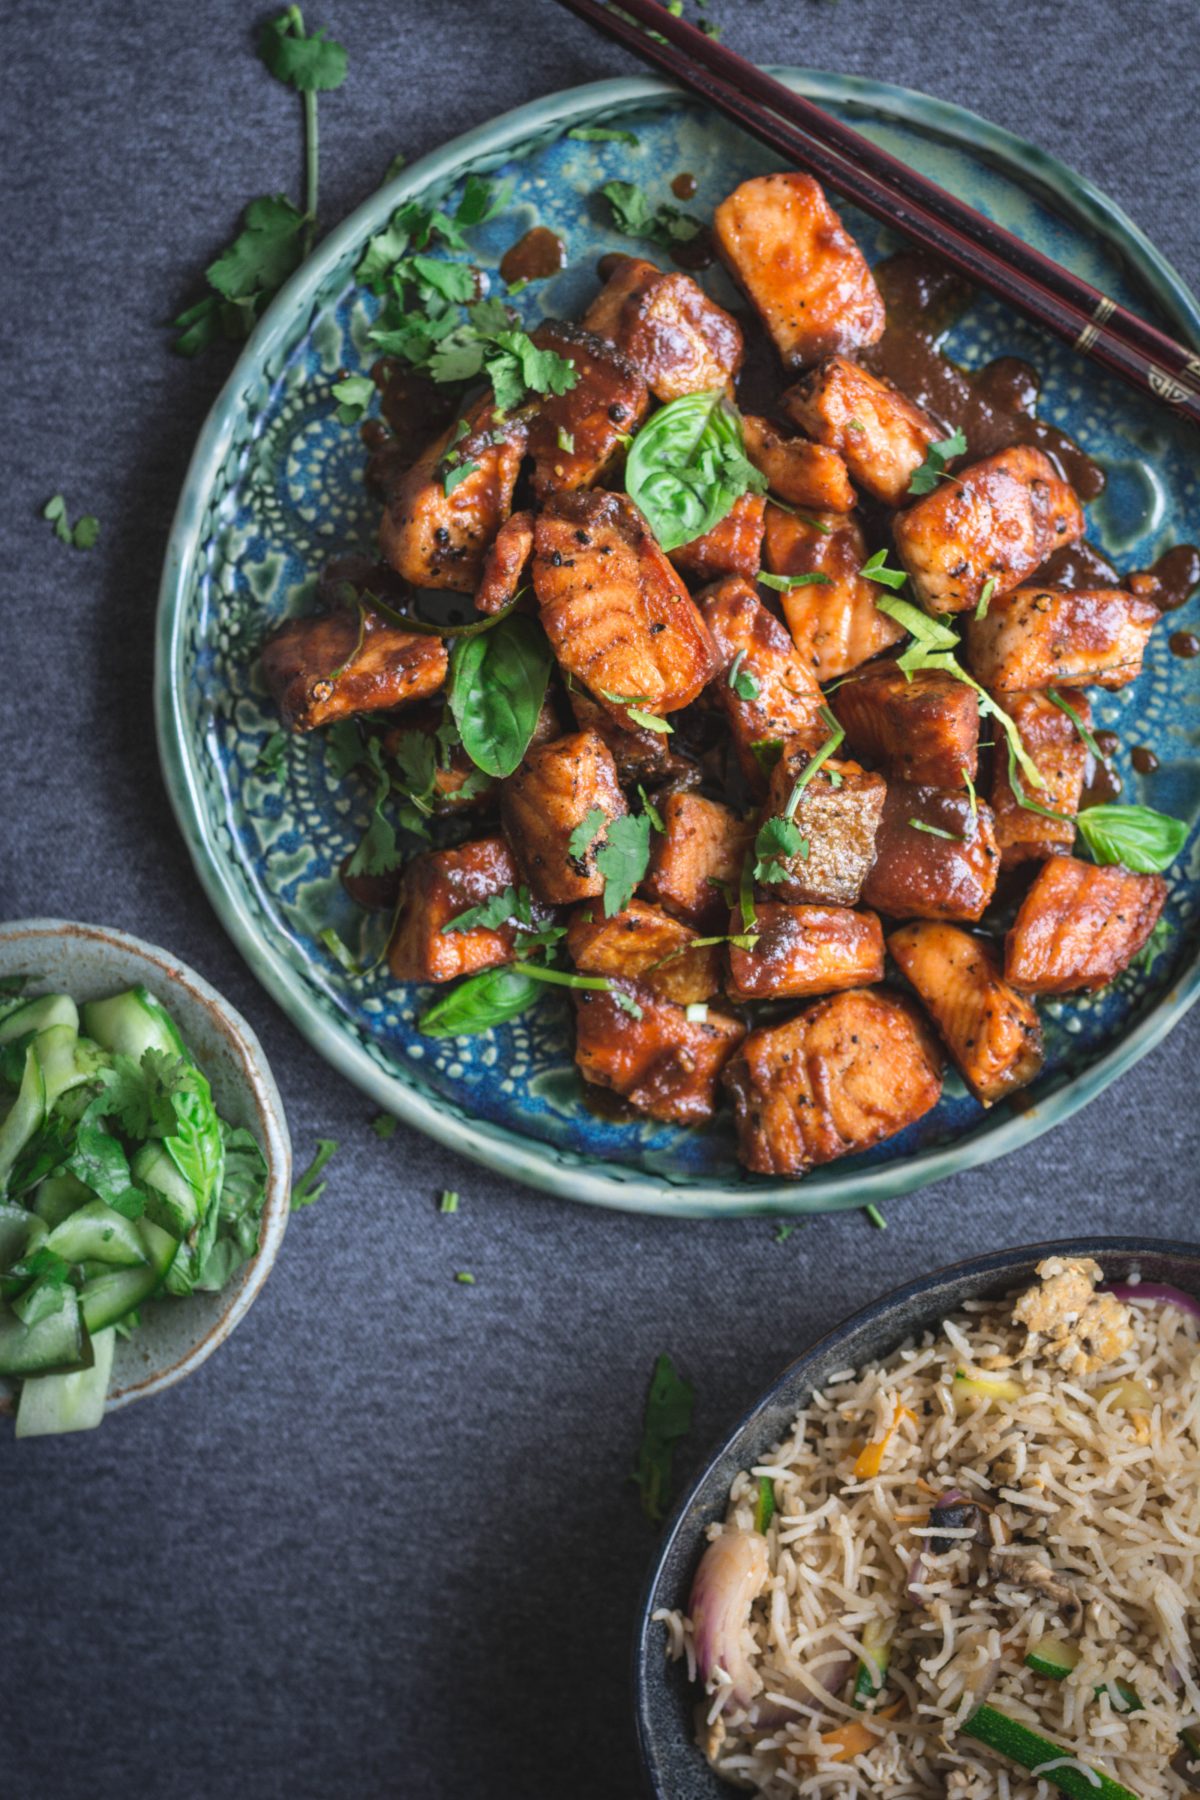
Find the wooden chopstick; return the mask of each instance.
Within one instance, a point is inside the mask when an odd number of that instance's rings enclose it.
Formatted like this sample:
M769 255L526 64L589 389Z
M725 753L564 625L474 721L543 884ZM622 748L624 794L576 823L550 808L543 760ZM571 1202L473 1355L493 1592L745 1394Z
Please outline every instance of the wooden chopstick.
M719 45L653 0L625 0L618 11L593 0L558 0L560 4L698 94L760 140L809 171L876 218L931 249L977 285L985 287L1086 356L1200 425L1200 357L912 170L736 54Z

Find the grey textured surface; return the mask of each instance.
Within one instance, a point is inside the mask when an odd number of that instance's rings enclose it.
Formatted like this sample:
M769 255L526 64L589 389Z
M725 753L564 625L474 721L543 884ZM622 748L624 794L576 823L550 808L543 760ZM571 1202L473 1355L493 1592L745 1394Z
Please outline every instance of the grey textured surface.
M886 1235L853 1214L815 1222L778 1245L768 1224L638 1223L521 1192L403 1132L378 1142L362 1099L323 1066L255 987L197 889L157 774L150 709L151 625L162 548L192 441L224 373L222 352L191 366L171 356L160 322L186 303L247 199L299 183L299 111L250 53L254 10L232 0L93 0L84 8L8 0L0 72L0 153L7 218L0 284L5 702L0 717L0 914L96 918L168 944L224 990L259 1030L281 1086L300 1158L319 1133L342 1139L323 1203L293 1221L281 1263L238 1336L186 1385L78 1440L0 1445L4 1570L0 1755L11 1800L378 1795L623 1800L638 1789L626 1678L637 1596L654 1544L626 1482L652 1357L666 1347L697 1382L696 1428L679 1461L682 1479L775 1372L820 1330L896 1281L960 1256L1072 1231L1191 1236L1200 1130L1194 1102L1200 1011L1097 1104L1023 1154L892 1206ZM1083 19L1043 0L897 8L883 0L712 0L734 46L752 55L877 75L962 102L1037 141L1105 186L1195 285L1193 116L1199 67L1192 0L1098 0ZM318 14L350 48L350 81L322 106L324 219L335 221L375 185L397 149L412 155L539 92L625 70L626 60L543 0L330 1ZM37 509L57 489L103 522L100 547L85 556L59 546ZM462 1193L457 1217L438 1216L435 1196L448 1185Z

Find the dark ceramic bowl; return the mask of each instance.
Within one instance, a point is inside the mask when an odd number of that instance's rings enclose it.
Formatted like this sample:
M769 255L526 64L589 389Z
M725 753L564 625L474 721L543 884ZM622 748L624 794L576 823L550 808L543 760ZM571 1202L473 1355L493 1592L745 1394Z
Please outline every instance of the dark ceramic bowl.
M714 1776L693 1740L693 1712L699 1691L688 1686L685 1663L667 1662L665 1628L651 1619L656 1609L685 1607L708 1524L725 1516L731 1482L739 1471L754 1464L782 1435L813 1392L837 1369L857 1368L891 1354L906 1338L940 1321L970 1299L1003 1295L1032 1279L1036 1264L1049 1255L1094 1257L1110 1280L1127 1280L1136 1270L1145 1280L1168 1283L1200 1296L1200 1245L1129 1238L1067 1240L1002 1251L943 1269L898 1288L837 1327L792 1363L739 1423L695 1483L668 1528L642 1603L635 1650L634 1676L637 1729L651 1793L659 1800L726 1800L738 1790Z

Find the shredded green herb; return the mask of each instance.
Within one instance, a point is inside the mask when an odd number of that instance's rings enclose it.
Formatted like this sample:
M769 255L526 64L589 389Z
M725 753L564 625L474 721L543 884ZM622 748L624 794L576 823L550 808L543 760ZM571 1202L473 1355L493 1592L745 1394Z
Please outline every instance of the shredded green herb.
M679 1376L669 1355L662 1353L655 1363L644 1410L642 1435L632 1478L639 1490L643 1511L652 1523L660 1523L664 1517L668 1500L674 1450L691 1427L695 1390Z

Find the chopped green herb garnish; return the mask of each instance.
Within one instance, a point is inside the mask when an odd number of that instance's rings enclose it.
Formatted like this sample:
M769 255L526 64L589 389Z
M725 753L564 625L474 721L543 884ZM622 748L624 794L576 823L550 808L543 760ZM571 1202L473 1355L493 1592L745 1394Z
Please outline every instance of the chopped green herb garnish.
M760 1534L765 1535L776 1511L773 1481L767 1476L758 1477L757 1495L755 1509L755 1530Z
M727 685L742 701L752 702L757 699L760 691L759 684L753 675L741 669L747 653L743 648L736 653L728 672Z
M701 1023L707 1021L708 1007L706 1003L690 1003L685 1008L685 1016L688 1022Z
M912 829L946 840L960 842L964 841L960 835L912 816L907 822Z
M364 416L376 392L375 384L370 376L349 376L333 384L330 392L339 403L336 414L337 421L344 425L356 423Z
M619 142L635 148L639 147L639 141L635 133L630 130L598 126L586 127L572 127L566 134L567 138L588 142Z
M870 1223L877 1229L884 1230L888 1229L886 1219L876 1204L868 1204L863 1210Z
M908 578L907 571L903 569L895 569L888 566L886 550L882 549L871 556L860 568L859 572L862 577L871 582L896 590L904 586Z
M833 578L821 572L812 572L794 575L778 575L760 570L756 578L759 583L773 590L785 593L804 586L813 585L833 585Z
M669 552L706 534L724 519L747 492L765 493L767 479L746 457L741 417L723 388L687 393L661 407L635 436L625 467L625 490L644 513L662 550Z
M310 1163L293 1185L291 1195L291 1209L295 1210L316 1203L326 1191L327 1182L318 1178L340 1146L336 1140L318 1139L316 1151Z
M1106 765L1107 760L1095 736L1083 720L1079 712L1058 693L1053 690L1047 690L1047 698L1071 720L1079 736L1091 754L1100 765Z
M666 832L666 827L659 812L649 798L643 785L637 784L637 791L641 801L644 814L649 819L652 829L663 836Z
M771 816L766 819L756 835L753 877L755 881L770 884L782 882L789 878L788 860L797 857L806 858L809 842L792 819L779 816Z
M605 882L603 900L605 917L611 918L623 910L629 903L637 886L645 876L649 861L650 821L647 816L628 814L609 822L605 842L596 853L595 863Z
M446 498L450 497L457 487L470 476L479 472L481 465L469 459L456 466L447 468L443 481L443 492Z
M968 447L966 438L960 429L956 428L948 438L931 444L921 465L913 474L907 492L912 495L923 495L932 491L945 476L948 463L966 452Z
M383 1141L389 1141L394 1135L397 1128L398 1121L395 1116L385 1112L377 1115L370 1121L371 1128L375 1135Z
M1175 935L1174 927L1167 919L1159 918L1142 949L1133 960L1130 966L1144 972L1149 972L1157 959L1165 950Z
M994 578L989 577L985 582L973 617L978 621L983 619L986 615L991 598L994 592L996 583Z
M976 789L967 765L963 765L961 770L964 782L968 792L970 806L973 818L978 816L978 802Z
M517 890L510 885L485 901L467 909L452 918L440 928L443 935L481 930L497 931L511 923L517 927L533 925L532 905L529 890L523 885Z
M793 818L804 790L826 761L841 744L845 736L845 731L826 705L819 708L820 715L829 728L830 734L817 751L812 755L794 784L784 809L784 818Z
M778 1244L784 1244L792 1234L800 1228L802 1221L781 1221L775 1227L773 1233L773 1241Z
M443 1214L456 1214L459 1207L459 1194L452 1190L443 1190L439 1202L439 1212Z
M702 222L668 202L652 203L643 189L632 183L621 181L609 181L599 190L611 206L614 225L624 235L652 242L664 248L694 239L702 229Z
M608 823L608 816L602 807L592 806L580 824L573 829L568 840L568 856L577 859L583 859L588 853L596 838Z
M53 524L56 537L60 542L80 550L89 550L97 542L100 528L98 519L92 515L84 515L72 527L68 521L64 496L56 493L43 507L42 516Z
M455 1273L454 1279L456 1283L464 1285L476 1285L476 1277L472 1272L464 1270Z
M272 733L266 741L255 763L256 773L275 774L280 772L285 760L289 736L287 732L280 730Z
M565 454L573 454L575 447L574 434L559 426L557 430L557 448Z

